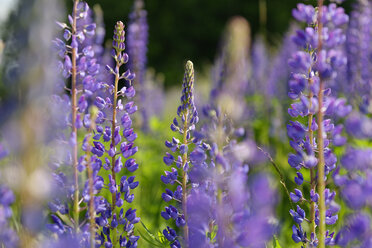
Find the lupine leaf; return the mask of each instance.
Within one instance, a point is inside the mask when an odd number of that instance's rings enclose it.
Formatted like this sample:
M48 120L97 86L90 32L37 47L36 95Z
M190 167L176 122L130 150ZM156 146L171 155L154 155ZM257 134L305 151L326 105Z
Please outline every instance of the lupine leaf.
M160 231L158 234L159 238L158 240L155 235L151 233L151 232L145 225L141 220L141 223L147 235L147 238L146 235L145 235L140 232L142 238L149 243L155 246L160 247L165 247L169 245L169 241L165 239L164 238L164 237L159 235L159 233L162 235ZM164 240L164 241L162 240L163 238Z
M277 240L276 236L274 236L273 241L273 248L282 248L279 243L278 238Z

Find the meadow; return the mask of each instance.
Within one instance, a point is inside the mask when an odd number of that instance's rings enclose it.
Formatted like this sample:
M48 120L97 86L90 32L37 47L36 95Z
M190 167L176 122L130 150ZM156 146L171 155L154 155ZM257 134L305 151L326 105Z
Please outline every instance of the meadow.
M372 0L304 1L291 10L292 19L283 36L275 45L270 43L266 32L252 32L250 22L243 16L231 16L220 35L219 45L213 63L207 63L193 54L176 63L170 47L156 66L151 56L151 29L156 29L148 19L147 2L140 0L130 1L130 15L108 27L103 16L110 16L110 11L88 1L74 0L66 7L64 1L50 0L21 1L2 28L0 45L0 247L98 247L113 248L124 247L219 248L242 247L257 248L372 247L372 141ZM174 67L182 62L183 73L174 77ZM269 1L259 0L259 11L265 11ZM199 46L196 40L188 46ZM158 65L166 71L155 71ZM260 13L262 24L266 16Z

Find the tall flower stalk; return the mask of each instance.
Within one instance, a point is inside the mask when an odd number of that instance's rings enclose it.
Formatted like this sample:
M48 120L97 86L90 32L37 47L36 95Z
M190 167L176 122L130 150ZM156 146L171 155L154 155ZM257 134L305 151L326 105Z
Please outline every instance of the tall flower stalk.
M183 86L183 98L182 106L183 110L181 110L182 114L182 120L184 120L183 125L183 138L181 146L186 147L188 146L189 140L188 134L190 136L189 132L189 128L196 123L197 119L197 113L195 107L194 108L193 95L194 71L192 62L188 61L186 64L185 75ZM184 217L186 221L184 228L184 237L187 243L188 241L189 232L187 222L187 185L188 177L187 172L186 165L188 158L188 154L185 152L182 157L182 168L184 168L182 171L182 189L183 187L182 196L182 206Z
M323 74L319 73L319 82L318 105L318 113L317 118L318 131L317 136L318 140L318 164L317 168L318 174L318 181L319 203L319 248L325 248L325 239L326 231L325 214L326 210L325 201L325 196L324 194L325 190L324 169L325 165L324 152L324 138L323 115L324 115L323 110L324 82ZM321 56L323 56L321 52L323 48L323 43L322 39L323 31L323 24L322 20L323 10L323 0L318 0L318 21L317 19L318 27L318 45L317 49L318 53L317 55L319 61L323 61L322 60Z
M98 110L95 106L93 106L90 112L90 126L88 130L88 133L86 137L87 147L85 160L86 158L86 165L88 177L88 191L89 197L88 204L88 208L90 239L90 247L92 248L96 247L95 246L96 226L95 217L95 187L94 182L96 178L95 179L94 171L92 165L91 152L92 134L96 127L95 124L96 119Z
M12 190L10 190L6 185L0 185L0 209L1 213L0 220L0 245L7 247L14 247L18 246L19 239L15 231L9 227L9 220L13 215L11 207L15 200L15 196ZM7 156L7 152L0 142L0 161Z
M344 117L351 111L350 106L345 106L345 100L336 98L331 96L331 89L325 89L325 82L336 77L338 69L345 64L346 60L342 52L337 48L344 43L345 37L340 26L348 22L348 17L342 9L333 4L324 7L321 0L317 9L310 5L298 4L297 9L293 10L293 14L296 19L309 25L303 30L298 30L293 37L293 41L304 50L294 53L288 64L294 69L289 82L290 91L289 97L297 101L288 109L289 114L295 118L299 116L307 118L305 125L298 121L292 121L287 127L288 135L291 140L290 144L296 153L290 155L288 161L290 165L298 170L295 180L297 185L302 185L305 179L299 169L304 168L310 170L310 200L305 200L302 191L297 188L291 195L292 202L310 203L310 218L306 219L305 211L298 205L296 210L289 210L298 228L294 224L292 237L295 242L311 243L309 245L322 247L333 244L333 234L326 231L325 224L330 225L336 223L338 209L333 201L335 193L325 188L326 175L336 168L337 159L330 149L330 141L327 137L327 133L336 134L342 132L342 126L335 127L331 119L323 119L326 115L333 117ZM310 223L311 233L309 240L301 226L304 219ZM333 145L337 146L344 145L335 139ZM318 225L319 231L315 231Z
M63 77L71 79L71 88L63 87L70 92L70 109L68 120L71 127L71 132L69 140L71 147L71 160L73 171L73 186L74 190L73 195L72 213L74 222L74 229L78 233L80 225L79 221L80 209L80 196L79 169L80 163L79 152L78 131L83 127L90 128L84 125L89 116L86 112L88 108L88 103L91 97L100 87L100 83L96 82L96 78L99 68L91 42L91 38L95 36L96 24L91 21L90 14L91 14L89 6L83 1L75 0L73 3L73 11L71 16L69 16L69 25L64 23L57 22L64 32L62 37L71 44L65 44L65 42L57 38L54 42L60 56L64 61L60 65Z
M354 3L353 10L350 14L350 21L347 32L345 51L348 59L346 71L343 80L343 92L353 104L358 105L362 113L370 111L370 98L371 90L370 82L372 78L372 62L370 59L370 55L372 51L371 43L372 41L372 5L371 1L365 0L359 0Z
M372 18L371 14L372 8L372 2L368 1L360 0L353 6L346 44L346 52L348 57L347 74L347 79L344 91L354 105L353 113L346 119L346 129L349 135L348 146L341 159L341 167L333 176L335 184L339 187L341 196L347 206L352 212L346 217L342 227L335 239L335 243L342 247L372 247L372 242L371 237L372 233L371 224L371 217L369 211L371 204L372 188L370 183L372 179L372 150L370 147L360 146L360 140L367 141L372 137L371 129L367 128L372 122L370 118L371 108L371 69L372 61L368 58L371 53L372 27L371 29Z
M73 211L73 215L75 226L76 232L79 228L79 193L78 170L78 153L77 130L76 124L77 110L77 95L76 82L77 74L76 61L76 57L78 52L77 41L77 32L76 28L77 24L77 7L80 0L74 0L73 7L72 19L71 30L71 38L72 42L71 43L72 50L71 51L71 106L72 120L71 124L72 124L71 136L73 140L72 154L73 162L72 160L74 171L74 188Z
M170 141L166 141L165 145L174 152L179 151L180 156L176 159L172 154L167 153L163 160L165 164L169 166L175 163L178 169L180 169L181 173L174 167L172 167L172 171L165 171L166 176L161 176L161 180L166 184L174 184L175 182L179 185L175 191L168 189L162 195L163 200L167 202L174 200L180 204L178 208L172 205L165 208L165 211L161 212L162 217L167 220L171 218L175 220L177 226L183 229L183 241L184 247L188 247L189 228L187 222L187 213L188 185L189 177L188 173L190 165L190 159L193 160L189 151L193 138L190 132L195 129L195 125L199 119L194 103L193 89L194 81L194 70L192 61L187 61L185 68L185 72L182 85L183 87L181 99L181 104L178 108L177 113L180 119L180 123L176 117L171 125L171 130L179 133L182 137L181 141L175 138ZM181 247L181 245L173 229L168 227L162 232L171 243L171 247Z
M105 160L100 160L103 168L110 173L106 184L101 176L103 186L110 191L111 199L105 199L102 197L97 197L96 203L101 206L97 211L96 223L97 223L101 232L97 237L99 243L108 247L136 247L139 236L134 236L134 225L141 220L136 215L136 209L128 208L125 213L122 207L125 201L130 204L133 200L135 196L130 192L137 187L140 182L135 181L135 176L128 176L123 175L118 184L117 175L122 172L123 164L130 174L137 170L138 165L132 157L138 150L133 143L138 136L131 127L132 121L130 116L138 110L133 101L128 101L135 96L135 91L132 85L132 81L136 75L128 70L122 73L120 71L121 67L128 62L129 58L128 54L124 52L125 48L125 37L124 24L120 21L116 23L114 32L112 56L115 62L115 69L106 64L107 70L114 75L114 81L111 83L103 83L102 90L102 94L108 95L105 99L98 95L93 103L98 107L96 123L97 124L93 144L92 153ZM124 87L119 90L119 80L125 81L127 87ZM101 139L108 144L109 148L100 142ZM124 98L129 100L123 105ZM122 135L126 139L122 142ZM126 161L121 161L125 157ZM123 128L122 132L119 130Z
M147 59L146 55L147 51L148 35L147 12L144 8L144 4L143 0L135 0L133 10L129 15L128 34L128 53L131 58L130 62L129 67L136 75L134 82L138 85L139 101L139 105L141 117L141 129L146 132L149 128L149 112L146 99L148 92L146 85L146 69Z
M93 156L89 145L87 145L87 140L90 140L92 116L89 112L90 106L102 85L97 79L100 66L97 61L93 46L98 47L98 44L92 44L92 41L95 37L96 24L92 22L90 7L84 1L75 1L72 14L69 18L69 24L56 22L63 30L63 35L64 41L58 38L54 40L54 44L57 49L59 55L63 60L59 64L63 77L71 80L71 89L63 85L58 93L63 96L55 95L52 102L56 109L67 116L56 121L59 128L57 131L61 146L66 150L66 154L61 155L65 158L54 161L55 169L54 176L58 185L58 191L68 197L64 199L56 197L48 204L52 213L53 211L52 219L54 223L47 226L51 231L62 235L69 233L72 227L77 234L81 231L89 234L88 227L85 222L80 222L80 214L88 208L87 214L93 208L89 207L89 201L94 201L94 197L89 194L89 188L90 180L96 179L96 173L99 169L99 165L96 156ZM88 167L88 182L85 183L85 189L80 192L81 182L79 182L79 175ZM66 126L71 126L71 131L70 138L66 139L64 130ZM78 141L78 131L81 137L83 133L85 137L82 143ZM96 194L101 188L97 187L92 194ZM73 174L71 182L67 175ZM88 243L89 239L83 237L84 242ZM73 207L69 209L70 199ZM66 165L70 165L70 168L62 168ZM71 95L65 95L67 90ZM70 109L70 111L66 109L67 105ZM92 228L96 225L88 225ZM69 172L72 166L72 173ZM73 237L82 236L80 234ZM98 182L93 182L94 185Z

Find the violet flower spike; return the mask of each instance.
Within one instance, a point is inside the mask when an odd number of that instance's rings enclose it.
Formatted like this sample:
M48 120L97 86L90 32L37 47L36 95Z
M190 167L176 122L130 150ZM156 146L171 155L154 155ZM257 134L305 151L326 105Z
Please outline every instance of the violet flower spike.
M340 105L346 112L337 111L333 105L339 104L342 100L330 97L330 89L324 89L325 80L329 81L336 77L339 69L344 65L345 58L338 48L345 39L340 27L347 22L348 18L344 11L333 3L328 6L323 6L320 0L320 6L316 9L310 5L299 4L293 12L294 17L300 21L306 22L309 26L303 30L298 30L292 40L303 50L295 52L288 62L293 70L289 84L289 97L295 101L287 111L293 118L302 117L307 117L306 126L297 121L292 121L287 127L288 135L291 139L291 146L295 149L295 154L290 154L288 162L293 168L300 170L304 168L310 170L310 202L310 215L309 220L311 228L311 238L310 243L319 242L320 247L324 247L326 237L325 224L333 224L336 218L329 216L332 220L326 221L326 207L331 208L330 202L324 203L324 195L326 191L324 183L326 177L336 166L337 159L330 148L325 134L334 132L338 139L341 140L342 125L335 131L331 119L324 120L322 116L339 116L348 114L350 106L346 108ZM291 193L291 200L296 202L305 200L300 190L295 188L295 193ZM299 170L295 179L296 184L301 185L305 182L302 174ZM295 243L300 241L305 244L309 240L301 238L298 234L293 236ZM316 235L316 226L320 226L320 234ZM300 228L297 233L301 230L301 223L297 222ZM294 210L290 213L295 217ZM318 190L314 187L318 184Z
M129 14L128 35L128 53L131 59L128 68L136 74L134 82L137 86L139 97L139 103L142 103L139 107L142 119L141 122L141 129L146 132L149 128L149 117L148 108L150 107L145 104L147 102L146 98L149 93L146 87L146 72L147 56L146 58L148 39L148 34L147 13L144 8L144 4L143 0L137 0L134 2L133 11Z
M180 133L182 136L182 141L175 138L171 141L166 141L165 144L173 152L179 152L180 155L177 160L173 155L167 152L166 156L163 159L165 164L169 166L176 165L177 167L172 167L172 172L165 171L166 176L162 176L161 179L165 184L172 184L177 182L179 185L175 191L168 189L161 195L164 201L169 202L173 200L180 203L181 208L179 209L170 204L161 214L164 219L174 219L177 226L183 229L183 240L182 242L185 247L188 247L189 235L189 230L187 221L187 202L189 173L189 164L192 156L188 148L193 139L191 132L195 127L199 120L197 112L194 103L193 93L194 75L193 63L191 61L187 61L185 68L185 72L182 87L181 105L177 108L177 114L180 120L175 119L170 127L172 131ZM171 243L171 247L181 247L181 243L174 233L174 230L168 228L163 231L164 235Z
M53 102L57 105L61 105L59 111L66 113L67 117L63 122L67 122L66 125L61 125L62 129L69 125L72 129L70 137L70 143L72 147L71 155L72 161L67 161L67 165L72 164L73 170L73 186L68 185L67 180L62 172L56 170L57 180L63 179L58 184L58 191L66 195L66 199L56 199L48 204L52 212L59 212L64 215L72 215L75 232L86 231L86 226L81 224L79 217L81 210L87 202L89 197L88 190L88 181L85 185L85 189L81 192L79 188L79 172L81 172L86 168L86 164L95 164L95 156L91 156L91 150L87 145L87 140L84 138L81 148L86 154L79 156L79 144L77 141L78 133L82 128L89 129L91 125L91 118L88 109L93 94L95 94L100 84L96 80L96 76L98 72L99 66L96 62L95 54L88 40L95 37L95 23L89 18L90 8L84 1L74 1L73 6L73 12L69 19L70 24L62 24L64 31L64 38L70 45L64 44L64 40L56 39L55 44L59 50L59 56L63 59L62 76L65 78L71 78L71 89L68 89L72 96L64 95L64 99L56 95L54 100L61 100ZM66 200L71 196L71 188L73 191L73 205L72 212L68 210ZM70 227L59 230L51 229L52 232L56 232L60 235L69 231ZM70 111L66 111L66 106L70 106ZM55 216L54 223L60 221ZM56 163L60 164L60 160ZM89 242L83 238L83 240ZM58 131L63 132L63 130Z
M138 151L138 147L134 146L137 135L131 127L132 122L130 116L136 112L137 108L131 99L135 96L135 91L131 81L135 78L135 74L128 70L123 73L120 72L121 67L129 61L129 56L125 52L125 37L124 24L120 21L116 23L114 32L112 56L115 62L115 66L111 71L114 76L114 82L103 89L109 97L104 98L97 96L95 102L96 106L100 109L97 114L96 127L97 136L98 141L101 137L106 146L99 141L92 142L96 145L91 151L99 157L106 155L104 161L100 161L105 170L109 170L110 172L108 181L105 185L110 192L111 199L96 199L102 202L102 208L97 211L96 223L102 228L103 232L98 238L101 245L108 247L113 247L117 245L129 247L136 247L139 236L135 236L133 232L135 224L139 222L140 218L136 216L136 209L129 208L124 215L124 202L132 203L134 199L132 192L138 185L138 181L135 181L135 176L122 176L118 183L117 176L125 167L129 174L134 172L138 169L138 165L132 157ZM118 88L120 80L125 80L128 86L121 89ZM100 115L105 118L100 119ZM110 120L105 117L110 116ZM122 101L126 98L126 102Z

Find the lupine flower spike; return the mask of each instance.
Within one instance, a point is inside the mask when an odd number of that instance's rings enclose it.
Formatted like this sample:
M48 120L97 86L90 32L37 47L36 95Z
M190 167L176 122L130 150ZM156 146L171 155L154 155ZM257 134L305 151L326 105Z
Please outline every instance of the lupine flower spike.
M317 9L310 5L298 4L297 9L293 9L293 16L298 20L309 24L304 30L298 30L293 37L293 42L303 50L294 53L288 64L294 69L289 82L289 98L296 100L287 111L293 118L306 117L305 125L298 121L291 121L287 128L288 135L291 140L290 144L296 153L289 155L288 163L298 171L294 181L300 186L304 181L304 175L299 171L303 168L310 170L310 199L306 199L301 190L297 189L291 195L291 201L301 204L305 202L310 202L310 215L309 220L311 227L309 238L301 226L305 215L304 211L300 206L289 212L298 226L294 225L292 238L296 242L308 243L313 246L323 247L334 243L333 234L325 231L325 224L331 225L335 223L338 217L339 207L333 201L335 193L325 189L326 175L336 168L337 159L330 148L330 142L327 138L327 133L336 133L335 128L330 119L323 119L324 116L337 117L344 117L350 112L351 106L345 106L345 100L330 97L331 89L325 89L325 81L336 77L339 68L346 64L343 54L336 48L344 43L345 37L340 26L348 22L348 17L341 8L333 4L324 7L321 0ZM342 129L342 125L338 127L338 135ZM318 225L320 232L315 232ZM343 144L335 142L338 146Z
M74 1L73 8L73 13L69 17L69 24L56 22L63 30L63 37L64 41L58 38L54 40L54 44L57 50L59 56L62 60L59 65L63 78L72 80L70 89L65 86L56 93L63 94L66 89L70 94L70 96L55 95L53 101L59 111L67 116L57 121L60 128L58 136L63 137L63 129L69 125L71 128L71 134L67 141L61 139L61 144L67 144L72 148L65 156L65 161L53 161L56 168L54 175L58 189L61 193L66 195L67 199L62 199L61 196L55 197L49 204L54 224L49 225L51 231L60 234L69 233L70 225L66 228L62 226L55 228L57 223L62 222L55 214L59 211L63 215L68 215L72 214L73 223L73 228L77 234L82 230L84 234L87 229L80 219L80 214L85 208L84 204L88 205L89 198L88 187L89 182L86 182L86 190L80 191L79 175L85 168L87 163L91 165L95 163L95 157L91 156L91 152L86 146L84 141L81 148L85 154L80 155L79 153L78 130L85 134L84 129L89 131L85 138L85 141L90 134L90 130L91 116L89 112L89 103L93 101L93 96L100 87L100 83L97 82L96 77L100 67L97 63L91 42L95 35L96 24L91 21L90 16L90 8L84 1ZM72 164L73 172L73 179L71 184L66 176L63 168L66 164L68 165ZM72 212L68 206L68 200L73 195ZM69 112L65 107L70 107ZM87 158L92 159L87 162ZM97 167L92 170L96 171Z
M136 75L128 70L120 74L120 68L128 62L129 58L128 54L124 52L125 48L125 37L124 24L120 21L116 23L114 32L112 56L115 61L115 68L111 68L108 64L106 67L108 71L114 75L114 81L112 84L104 83L103 86L106 94L111 96L104 99L99 96L96 97L95 104L99 109L96 120L96 127L92 150L92 152L98 157L103 159L99 161L104 169L110 171L108 179L104 185L110 191L111 199L105 199L101 197L97 197L95 202L101 206L97 211L97 215L96 222L99 226L101 233L97 235L98 242L106 247L115 247L119 244L122 247L137 247L137 241L140 237L134 235L134 225L140 221L140 218L136 216L136 209L128 208L125 213L122 207L125 201L130 204L133 200L135 196L130 192L137 187L139 182L135 180L135 176L122 176L118 184L117 175L122 172L124 166L129 174L136 171L138 167L135 159L131 158L139 149L133 145L137 135L131 127L132 121L130 116L136 112L137 108L131 100L135 95L135 91L132 82ZM119 90L119 81L124 80L127 86ZM123 104L124 97L127 99L127 103ZM99 141L102 139L106 146ZM101 188L104 179L102 177Z
M136 75L134 81L137 86L138 91L139 95L139 101L141 105L139 106L142 119L141 122L141 126L143 131L148 131L149 126L149 119L148 106L146 106L146 97L147 95L145 82L146 78L146 67L147 59L146 55L147 51L148 35L147 12L144 8L144 4L143 0L136 0L134 3L134 7L132 11L129 16L130 21L128 25L128 53L131 59L129 62L129 67Z
M185 72L182 87L181 105L177 108L177 114L179 118L174 118L173 122L171 125L171 130L178 133L182 136L181 140L174 138L170 141L166 141L165 144L174 153L179 153L178 157L175 158L175 156L167 152L167 153L163 160L166 165L170 166L175 164L170 171L165 171L165 175L161 176L161 180L166 184L172 184L177 183L178 185L175 191L168 189L162 195L163 200L167 202L174 200L177 206L169 205L161 214L162 217L167 220L172 218L176 221L176 226L183 229L183 240L180 241L174 230L169 227L163 231L164 236L171 242L171 247L181 247L181 241L185 247L188 247L189 228L187 222L187 204L188 184L189 178L188 174L190 165L190 151L193 137L191 133L195 128L195 124L198 123L199 118L194 103L193 89L194 79L194 70L192 61L187 61L185 68Z

